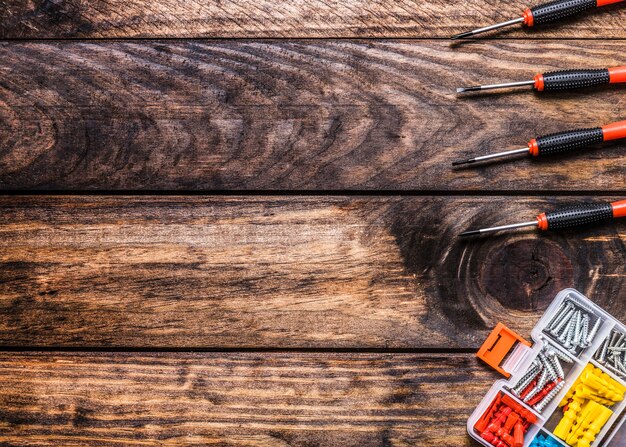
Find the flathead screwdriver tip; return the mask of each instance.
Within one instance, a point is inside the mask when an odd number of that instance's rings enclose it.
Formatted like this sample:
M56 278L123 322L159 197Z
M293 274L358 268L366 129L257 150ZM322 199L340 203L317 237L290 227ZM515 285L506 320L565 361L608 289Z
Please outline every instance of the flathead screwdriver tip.
M481 86L472 86L468 87L460 87L456 89L457 94L458 93L461 93L473 91L479 91L482 89Z
M459 234L459 237L466 238L464 237L469 237L478 235L482 232L479 230L469 230L471 231L466 231L462 233Z
M468 31L470 32L465 32L457 34L451 37L451 40L456 40L472 36L475 33L472 31Z
M459 160L453 161L452 164L454 166L462 165L476 162L476 159L474 158L469 158L471 159Z

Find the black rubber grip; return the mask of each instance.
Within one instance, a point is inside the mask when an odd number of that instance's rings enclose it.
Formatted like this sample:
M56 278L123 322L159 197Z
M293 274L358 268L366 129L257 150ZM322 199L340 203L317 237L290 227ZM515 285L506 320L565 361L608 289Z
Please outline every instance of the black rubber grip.
M586 69L584 70L567 70L550 72L543 74L544 87L544 91L554 91L571 89L588 87L610 83L609 69Z
M570 131L556 133L536 138L536 142L538 147L538 156L561 153L584 148L603 141L603 130L598 126L597 128L581 129Z
M580 13L597 6L596 0L557 0L530 9L533 17L533 25L540 25L557 21L576 14Z
M552 230L557 229L562 229L577 226L590 224L610 219L614 216L611 203L595 203L570 207L547 213L546 217L548 224L548 229Z

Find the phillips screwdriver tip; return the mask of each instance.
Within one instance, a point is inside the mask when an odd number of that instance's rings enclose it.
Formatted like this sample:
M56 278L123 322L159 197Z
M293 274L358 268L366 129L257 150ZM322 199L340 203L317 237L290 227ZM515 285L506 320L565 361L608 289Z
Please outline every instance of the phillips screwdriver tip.
M476 162L476 159L474 158L470 158L472 159L458 160L454 161L453 160L452 165L455 166L472 163Z
M469 230L471 231L466 231L462 233L459 234L459 237L469 237L478 235L482 232L479 230Z

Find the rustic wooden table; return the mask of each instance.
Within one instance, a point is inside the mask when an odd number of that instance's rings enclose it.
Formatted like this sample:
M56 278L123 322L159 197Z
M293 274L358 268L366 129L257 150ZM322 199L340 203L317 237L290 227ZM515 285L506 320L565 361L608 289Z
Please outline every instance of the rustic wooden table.
M227 445L232 446L469 446L465 421L497 375L475 359L474 352L499 320L526 335L558 290L574 286L619 318L626 321L626 223L555 234L525 232L460 242L456 234L485 220L504 224L559 205L595 198L612 199L626 196L625 144L541 162L522 160L463 170L450 170L450 159L522 144L532 136L575 127L588 127L624 119L626 87L540 96L525 92L457 98L453 88L463 84L522 79L548 69L621 65L625 62L626 8L617 4L563 25L536 32L514 30L452 47L446 37L473 27L516 17L524 5L502 0L456 2L405 0L228 0L201 2L177 0L0 0L0 343L0 445L13 446Z

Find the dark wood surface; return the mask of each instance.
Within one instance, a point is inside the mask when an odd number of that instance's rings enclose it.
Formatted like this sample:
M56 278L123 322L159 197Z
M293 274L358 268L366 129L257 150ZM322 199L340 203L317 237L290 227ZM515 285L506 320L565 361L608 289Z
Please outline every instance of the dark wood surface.
M527 3L502 0L472 0L466 1L420 0L289 0L277 2L273 0L232 0L185 2L178 0L162 0L157 2L143 0L0 0L0 35L9 38L121 38L134 37L289 38L417 37L424 38L446 37L470 29L520 17L524 8L545 2L535 0ZM500 36L532 38L560 37L609 38L626 38L624 25L625 11L621 5L611 5L590 13L583 17L556 26L525 31L519 28Z
M620 319L626 322L626 221L561 233L540 234L530 231L461 242L456 236L466 228L531 219L539 212L581 201L626 198L625 143L539 162L526 159L463 170L449 169L452 159L524 145L530 137L569 128L590 127L624 119L624 86L542 96L527 92L456 97L456 86L525 79L548 69L624 65L626 7L615 4L559 26L535 30L514 29L453 46L445 38L454 33L516 17L526 5L501 0L441 1L224 0L217 2L86 0L0 0L0 315L0 446L156 446L337 447L476 446L466 434L465 421L497 376L472 355L498 320L526 336L559 289L575 287ZM625 445L625 428L610 447Z
M25 438L31 446L61 445L66 446L195 445L326 447L345 445L375 446L421 444L471 446L465 431L465 421L496 374L477 365L471 355L364 354L254 353L39 353L17 354L0 355L0 402L3 418L0 428L1 438L5 445L21 445Z
M626 177L622 168L626 144L620 141L604 148L543 160L525 159L468 169L451 170L451 160L523 146L533 137L567 129L598 126L624 119L625 86L558 94L537 95L528 90L506 95L484 94L458 97L454 89L461 85L533 78L535 73L569 66L607 67L623 64L624 41L551 41L528 44L524 41L490 41L452 49L446 41L288 41L56 42L0 43L0 117L0 190L149 190L153 191L272 190L350 190L626 191Z
M457 239L460 232L489 218L494 225L509 221L511 215L535 216L540 210L590 199L586 197L539 198L477 197L395 197L373 198L343 197L273 197L213 198L176 196L162 197L36 197L2 197L4 247L0 248L0 343L7 346L100 346L156 348L295 348L410 349L435 348L477 349L497 321L505 322L529 337L530 330L559 290L574 286L621 319L626 319L624 244L626 221L577 232L539 235L533 231L469 241Z

